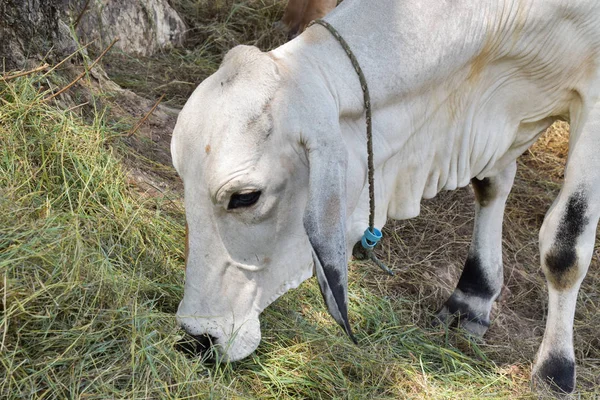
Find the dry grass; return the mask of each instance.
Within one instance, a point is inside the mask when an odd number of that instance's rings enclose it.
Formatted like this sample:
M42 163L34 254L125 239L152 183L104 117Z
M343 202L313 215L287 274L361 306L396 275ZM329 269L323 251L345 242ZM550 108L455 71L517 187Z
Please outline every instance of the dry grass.
M558 192L567 148L567 125L555 124L519 162L519 173L506 210L504 240L505 286L484 343L472 342L459 333L427 327L433 313L454 289L469 244L473 217L473 198L470 188L441 194L434 200L424 201L420 218L388 224L380 254L399 273L391 279L370 264L354 262L350 265L350 317L361 344L352 346L326 312L314 279L276 301L262 316L263 341L254 355L239 363L211 365L186 357L172 348L178 337L173 315L183 290L183 217L180 192L143 191L132 185L122 161L139 159L113 137L126 132L130 124L109 124L101 109L85 120L40 102L46 93L34 76L0 84L0 297L2 301L0 325L0 398L406 398L425 399L538 398L530 389L530 367L543 333L546 302L545 281L539 267L536 236L545 212ZM132 65L114 63L108 72L130 76L131 87L152 97L166 93L172 104L181 104L193 86L216 68L224 52L236 43L257 43L266 49L284 38L271 30L271 23L279 18L284 4L275 0L213 1L175 0L193 28L189 50L174 50L146 60L129 59ZM581 398L599 398L600 345L596 327L600 326L600 275L597 252L581 292L575 322L578 392ZM153 163L148 152L141 167L159 169L166 180L174 173L162 156Z

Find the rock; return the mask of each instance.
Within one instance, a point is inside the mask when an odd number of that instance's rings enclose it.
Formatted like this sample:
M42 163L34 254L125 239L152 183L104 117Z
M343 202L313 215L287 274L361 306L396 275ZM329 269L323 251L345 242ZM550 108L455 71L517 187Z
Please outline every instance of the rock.
M42 60L51 64L59 62L78 48L78 41L81 45L93 42L89 48L101 52L116 36L121 39L115 46L125 52L138 55L150 55L163 48L183 44L186 27L179 15L170 6L166 0L146 0L128 1L106 0L0 0L0 73L10 70L26 68L39 65ZM70 27L76 24L77 40L72 36Z
M184 22L166 0L147 0L129 1L107 0L71 0L69 14L74 24L79 19L77 26L77 33L84 44L95 41L90 47L97 51L102 51L116 36L121 40L114 46L127 53L143 56L151 55L161 49L183 44L186 28Z

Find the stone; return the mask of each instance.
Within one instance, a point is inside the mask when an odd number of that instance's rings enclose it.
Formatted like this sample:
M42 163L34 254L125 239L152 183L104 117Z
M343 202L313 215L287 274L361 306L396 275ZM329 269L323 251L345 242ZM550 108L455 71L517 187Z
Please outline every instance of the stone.
M71 8L69 12L73 23L79 18L76 31L81 41L87 43L94 41L89 47L97 52L105 48L115 37L120 39L114 46L126 53L141 56L149 56L164 48L182 45L185 37L186 27L182 19L166 0L148 0L128 1L106 0L89 0L85 9L86 1L82 0L71 1Z

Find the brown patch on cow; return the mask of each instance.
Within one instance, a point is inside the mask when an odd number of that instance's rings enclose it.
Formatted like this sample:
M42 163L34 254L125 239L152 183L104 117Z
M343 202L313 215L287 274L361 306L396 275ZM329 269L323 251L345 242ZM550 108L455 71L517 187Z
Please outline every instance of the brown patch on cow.
M570 259L565 259L564 252L558 249L553 249L545 256L545 262L548 269L545 274L548 281L553 288L560 291L571 289L580 277L580 273L578 267L578 259L577 257Z
M582 72L583 78L587 80L596 78L599 72L598 70L599 66L596 58L596 54L590 52L582 63L578 64L578 69Z
M308 4L305 10L303 20L303 24L307 25L313 20L318 19L323 17L336 7L337 0L308 0Z
M263 260L263 264L267 265L271 263L272 260L270 259L272 258L266 257Z
M205 153L208 154L209 154L211 150L211 146L210 145L206 145L205 148Z
M289 0L284 12L281 22L286 25L289 30L291 35L297 34L300 30L300 26L306 8L308 4L308 0Z
M474 81L478 80L484 70L490 62L492 58L492 53L493 47L491 40L487 40L481 52L471 61L469 74L467 78L468 81Z
M527 17L528 11L521 0L517 1L517 13L515 18L514 27L512 34L512 41L513 47L520 40L524 31L527 21Z
M501 46L508 45L510 40L513 48L518 44L522 37L526 27L529 10L522 0L516 1L516 13L509 13L502 17L498 25L486 27L485 40L484 45L479 54L475 56L471 62L469 74L467 80L474 81L478 80L484 71L494 60L494 58Z
M462 97L462 93L458 91L452 91L448 98L446 102L447 107L451 121L458 121L460 113L462 109L462 105L461 103Z

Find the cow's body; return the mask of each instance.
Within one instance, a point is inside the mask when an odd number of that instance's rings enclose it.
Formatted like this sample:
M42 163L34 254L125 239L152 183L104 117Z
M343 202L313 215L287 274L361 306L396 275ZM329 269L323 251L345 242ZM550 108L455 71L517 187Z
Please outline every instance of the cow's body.
M570 152L564 187L548 214L540 233L541 263L549 282L550 305L546 334L536 362L536 373L570 392L575 384L572 327L577 292L591 259L600 208L600 4L596 1L532 0L506 0L494 2L458 1L439 2L380 0L376 2L347 0L326 18L340 32L357 56L369 84L373 107L376 201L376 226L382 227L387 217L402 219L418 216L420 199L434 197L439 191L465 186L472 180L477 199L474 237L458 288L439 313L440 321L461 313L465 329L482 335L489 326L489 311L502 286L501 234L504 205L514 178L516 158L558 117L571 120ZM199 224L213 220L221 233L230 230L241 238L221 238L229 264L238 260L231 252L256 255L256 268L264 269L263 259L272 262L271 244L259 240L252 249L226 244L243 240L243 233L229 214L203 207L201 211L192 209L203 195L217 204L219 182L248 178L248 182L259 182L271 167L284 171L276 191L261 183L240 185L261 188L263 202L276 202L280 193L296 197L269 218L255 210L243 217L245 226L264 223L294 238L298 253L294 273L277 281L277 286L267 299L257 300L257 288L246 294L252 299L253 327L259 313L274 299L309 276L312 262L304 253L312 253L322 289L332 316L349 331L345 314L345 262L368 223L368 205L364 107L359 81L347 55L329 31L318 25L267 55L251 49L235 49L217 73L200 86L182 112L172 146L175 165L185 181L191 252L185 296L179 315L200 315L193 301L208 296L188 281L210 256L206 249L194 254L194 245L204 241ZM208 324L195 317L182 320L191 333L218 336L214 318ZM206 107L203 118L197 111L202 102L215 102L213 111ZM255 338L242 347L248 349L258 343ZM296 215L304 213L302 226ZM282 221L294 227L282 229ZM230 318L226 324L241 325ZM215 310L210 304L199 308Z
M574 108L586 107L577 101L580 97L594 101L600 89L597 74L600 63L600 22L593 21L599 14L600 6L593 2L570 2L580 5L567 7L562 0L550 1L515 1L512 9L501 1L487 9L483 2L472 7L472 2L441 2L434 7L424 2L398 2L372 10L371 5L351 0L338 12L334 11L328 20L342 35L356 54L366 75L375 111L373 118L379 209L377 226L384 225L386 218L403 219L418 216L421 198L432 198L440 191L466 186L473 177L494 176L516 159L557 118L568 118ZM324 28L317 26L298 39L272 52L281 63L303 69L316 54L322 54L313 69L334 89L351 163L360 163L361 175L366 176L364 108L359 82L347 56ZM561 14L574 13L574 7L591 27L579 30L575 24L567 21L563 29L556 29ZM350 183L349 196L362 192L359 206L368 206L365 181ZM358 229L348 240L353 244L361 236L367 213L355 213ZM498 20L482 17L485 15L497 16ZM485 22L487 26L471 26ZM500 21L500 15L509 21Z

